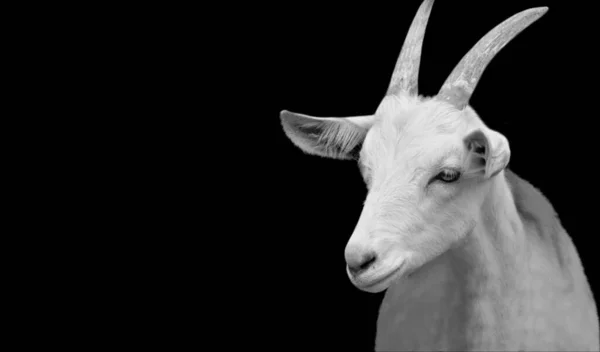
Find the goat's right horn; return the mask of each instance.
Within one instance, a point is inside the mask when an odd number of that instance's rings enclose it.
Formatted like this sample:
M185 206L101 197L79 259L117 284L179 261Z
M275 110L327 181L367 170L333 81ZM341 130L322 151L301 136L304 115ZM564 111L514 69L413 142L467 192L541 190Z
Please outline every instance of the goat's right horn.
M402 92L406 92L410 95L417 95L418 91L418 76L423 38L434 0L424 0L414 18L405 40L400 54L395 66L388 90L386 95L396 95Z

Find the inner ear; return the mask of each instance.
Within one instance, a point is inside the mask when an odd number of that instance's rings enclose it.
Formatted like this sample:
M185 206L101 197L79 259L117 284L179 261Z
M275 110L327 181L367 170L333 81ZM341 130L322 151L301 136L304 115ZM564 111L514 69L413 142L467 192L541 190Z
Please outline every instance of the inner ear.
M320 121L316 121L312 123L300 124L295 127L304 134L306 138L312 141L313 145L317 146L320 144L327 143L326 138L336 138L339 134L340 128L336 129L334 125L328 125L327 123ZM363 138L353 138L352 143L355 146L351 146L350 143L346 144L340 143L328 143L328 155L345 155L344 159L349 159L358 160L359 154L363 144Z
M299 124L295 126L298 130L306 135L306 137L312 139L316 141L320 137L323 132L324 124L321 122L316 122L312 124Z
M337 159L356 159L362 147L362 143L371 124L374 117L370 115L364 116L358 116L343 118L323 118L290 112L285 110L280 113L281 123L286 134L294 144L307 153Z
M471 151L476 154L480 155L485 156L486 152L486 146L477 141L471 141L470 145L469 146L470 151Z
M468 148L468 160L469 164L468 168L471 173L483 173L487 179L495 176L507 166L510 158L510 151L508 142L505 137L496 131L485 129L486 130L478 129L467 135L464 139L465 146Z
M468 135L464 140L468 150L473 153L481 156L485 158L487 156L488 148L488 142L486 137L481 130L477 130Z
M480 130L476 130L471 133L464 138L464 143L467 150L468 151L467 156L468 169L470 173L478 173L480 172L485 173L488 155L489 153L489 143L484 133Z
M360 152L362 149L364 139L363 139L355 145L352 149L347 152L348 156L350 159L358 161L360 158Z

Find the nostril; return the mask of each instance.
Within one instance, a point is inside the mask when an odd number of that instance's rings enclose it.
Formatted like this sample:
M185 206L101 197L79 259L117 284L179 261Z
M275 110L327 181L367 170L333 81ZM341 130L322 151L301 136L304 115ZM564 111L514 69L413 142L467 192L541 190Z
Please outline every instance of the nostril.
M350 272L354 275L358 275L358 274L367 270L376 260L376 256L373 252L363 256L360 260L353 263L348 262L348 267Z
M360 267L361 270L364 270L371 266L371 264L375 262L376 258L377 257L373 254L372 254L368 256L366 261Z

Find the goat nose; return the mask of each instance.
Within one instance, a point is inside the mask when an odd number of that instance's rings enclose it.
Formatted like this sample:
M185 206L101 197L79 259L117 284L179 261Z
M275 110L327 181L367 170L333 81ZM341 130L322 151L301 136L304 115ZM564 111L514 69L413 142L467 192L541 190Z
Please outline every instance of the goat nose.
M376 256L375 252L371 251L366 252L362 251L346 251L346 260L350 273L355 276L367 270L376 260Z

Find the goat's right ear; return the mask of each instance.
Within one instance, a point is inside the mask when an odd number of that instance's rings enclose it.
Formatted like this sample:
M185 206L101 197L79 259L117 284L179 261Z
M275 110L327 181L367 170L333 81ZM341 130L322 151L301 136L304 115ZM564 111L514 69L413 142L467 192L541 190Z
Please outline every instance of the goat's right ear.
M294 113L284 110L280 114L281 121L285 132L289 139L298 147L306 153L309 154L338 159L354 159L357 152L374 120L374 116L370 115L342 118L323 118Z

